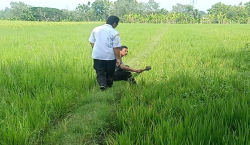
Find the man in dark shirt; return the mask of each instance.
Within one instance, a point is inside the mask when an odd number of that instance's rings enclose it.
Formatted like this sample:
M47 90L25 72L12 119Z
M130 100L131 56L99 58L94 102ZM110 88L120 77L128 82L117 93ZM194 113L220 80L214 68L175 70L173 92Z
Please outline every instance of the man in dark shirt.
M134 84L136 84L136 82L134 78L132 76L131 72L141 73L145 70L139 69L130 68L129 66L123 64L122 60L121 58L120 64L120 66L116 66L115 70L115 74L114 81L118 81L123 80L128 81ZM120 49L120 58L124 57L125 56L127 55L128 51L128 47L126 46L121 46Z

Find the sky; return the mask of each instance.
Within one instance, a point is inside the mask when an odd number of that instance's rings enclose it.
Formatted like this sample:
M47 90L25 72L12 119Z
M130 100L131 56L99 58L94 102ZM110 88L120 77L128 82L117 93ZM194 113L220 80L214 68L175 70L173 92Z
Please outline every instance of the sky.
M79 4L86 4L90 1L91 3L95 1L95 0L0 0L0 10L2 10L6 8L4 7L9 7L10 9L10 2L12 1L16 2L20 1L25 3L25 4L37 7L48 7L62 9L74 10L78 5ZM228 5L238 5L241 1L244 5L246 2L250 2L250 0L196 0L195 8L201 11L203 11L207 12L207 9L211 8L212 6L213 5L219 2L221 2ZM156 2L160 4L160 8L164 8L170 11L172 10L172 6L176 5L177 3L184 4L190 4L190 1L192 0L153 0ZM147 2L150 0L136 0L139 2ZM112 1L117 1L115 0L109 0Z

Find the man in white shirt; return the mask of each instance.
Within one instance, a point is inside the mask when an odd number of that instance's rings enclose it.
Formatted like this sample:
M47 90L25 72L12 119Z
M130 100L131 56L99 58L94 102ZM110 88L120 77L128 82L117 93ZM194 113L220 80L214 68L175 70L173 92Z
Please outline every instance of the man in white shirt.
M106 89L107 88L112 87L113 83L113 79L115 72L115 65L120 66L121 57L120 56L120 52L119 48L121 47L121 44L119 32L115 29L117 26L119 22L119 18L116 16L110 16L104 25L94 28L89 38L90 43L93 49L92 53L92 57L94 60L94 68L96 71L97 76L97 80L99 84L102 91Z

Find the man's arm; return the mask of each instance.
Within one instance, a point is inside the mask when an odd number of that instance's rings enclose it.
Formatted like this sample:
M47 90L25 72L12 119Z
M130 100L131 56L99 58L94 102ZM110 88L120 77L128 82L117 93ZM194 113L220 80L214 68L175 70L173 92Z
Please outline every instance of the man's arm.
M121 63L120 68L125 70L134 72L139 73L143 72L145 70L140 69L136 69L128 67L123 64L122 65Z
M95 44L90 42L92 48L93 50L94 45Z
M95 41L96 41L95 38L94 33L94 29L91 33L90 38L89 36L89 41L91 45L92 49L93 49Z
M121 60L120 54L120 50L117 46L116 48L113 48L115 54L117 59L116 61L116 65L119 66L120 66Z
M116 62L116 66L120 66L121 62L120 49L121 45L120 36L118 32L113 41L113 49L117 59Z

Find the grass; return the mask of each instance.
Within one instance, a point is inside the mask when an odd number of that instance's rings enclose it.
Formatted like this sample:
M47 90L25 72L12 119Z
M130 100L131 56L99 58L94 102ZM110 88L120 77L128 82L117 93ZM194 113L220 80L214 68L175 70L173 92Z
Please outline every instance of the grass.
M116 113L114 113L119 106L119 101L121 97L125 90L124 86L121 82L116 84L116 86L103 92L98 89L93 89L91 94L83 99L78 105L75 110L70 113L61 121L45 136L44 140L44 144L86 144L103 144L106 142L105 137L108 133L116 131L116 124L117 120Z
M98 92L99 90L94 89L91 94L83 99L83 103L82 107L76 107L77 109L70 114L51 131L47 135L45 139L45 144L106 144L107 142L106 136L118 130L117 126L117 122L116 111L120 107L119 103L121 98L125 92L125 88L130 87L126 82L115 82L114 88L108 90L104 92ZM140 39L148 39L156 37L157 32L150 31L148 32L153 35L151 37L145 36ZM140 27L144 29L149 26L142 27L139 25L134 25L135 29ZM137 45L142 45L143 48L146 44L142 41ZM130 61L134 61L138 58L131 58ZM125 27L129 27L129 25L122 25ZM125 37L124 40L130 40ZM159 39L158 35L155 39ZM133 52L133 48L131 47L132 52ZM164 26L161 27L164 28Z
M249 144L249 138L249 102L250 101L249 94L249 36L246 36L244 31L249 29L248 25L209 25L200 25L197 29L197 25L179 25L169 25L165 36L162 38L161 43L150 57L143 61L142 66L151 65L153 68L150 73L145 73L138 81L142 87L138 89L128 89L124 97L121 102L121 107L118 114L119 126L122 131L118 133L110 139L110 144Z
M87 40L92 29L102 23L38 23L1 21L0 30L0 95L1 99L0 108L0 144L145 144L249 144L249 83L249 72L250 68L249 61L249 51L250 45L248 33L250 29L249 25L189 25L119 24L118 30L121 34L122 44L129 47L129 55L122 61L131 67L142 68L148 65L152 66L152 70L144 73L137 77L138 87L130 86L125 82L115 83L115 87L105 92L99 92L92 64L90 44Z
M0 77L0 94L2 102L0 108L1 131L0 136L1 144L34 144L54 122L66 115L72 108L77 100L88 95L88 90L95 85L95 76L92 70L92 59L80 59L87 58L91 53L91 49L82 46L87 46L87 42L82 41L83 34L89 32L82 31L82 33L77 33L81 26L70 25L70 26L26 27L18 28L11 28L1 29L0 36L2 40L0 46L1 50L0 59ZM67 35L70 33L75 35Z

